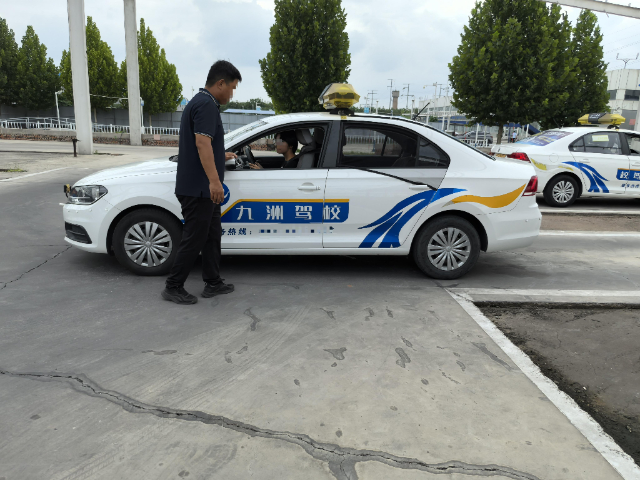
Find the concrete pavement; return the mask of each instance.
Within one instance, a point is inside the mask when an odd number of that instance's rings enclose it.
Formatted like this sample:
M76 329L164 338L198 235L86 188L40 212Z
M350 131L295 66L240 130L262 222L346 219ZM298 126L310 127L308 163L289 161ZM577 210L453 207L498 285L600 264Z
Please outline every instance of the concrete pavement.
M74 181L90 172L73 167L0 185L3 225L11 225L0 232L4 253L0 266L0 358L0 432L0 476L6 479L43 478L318 478L381 478L428 479L443 475L455 479L484 476L525 479L615 479L621 477L566 418L442 287L537 288L588 288L604 281L610 290L637 288L637 260L630 257L636 242L621 238L598 243L588 239L541 238L531 249L484 255L472 273L455 282L433 282L403 258L295 257L225 257L224 274L238 291L184 308L159 300L164 279L132 276L111 257L66 249L59 202L64 201L60 185ZM190 291L199 292L198 267L186 286Z

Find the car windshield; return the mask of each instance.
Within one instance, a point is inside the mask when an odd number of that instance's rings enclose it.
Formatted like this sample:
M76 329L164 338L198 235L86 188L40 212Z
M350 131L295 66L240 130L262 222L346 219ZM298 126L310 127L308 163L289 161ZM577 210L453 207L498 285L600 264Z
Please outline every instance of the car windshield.
M572 134L571 132L568 132L556 130L549 130L516 142L518 144L542 146L548 145L562 138Z
M225 145L237 138L249 132L267 124L267 122L261 120L257 120L238 129L232 131L224 135L224 141Z

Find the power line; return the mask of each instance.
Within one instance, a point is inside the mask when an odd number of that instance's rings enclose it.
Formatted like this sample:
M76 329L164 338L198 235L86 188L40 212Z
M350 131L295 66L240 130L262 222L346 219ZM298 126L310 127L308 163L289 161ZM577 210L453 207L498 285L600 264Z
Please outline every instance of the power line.
M640 41L636 41L636 42L631 43L608 51L603 53L605 54L619 50L636 44L640 43Z

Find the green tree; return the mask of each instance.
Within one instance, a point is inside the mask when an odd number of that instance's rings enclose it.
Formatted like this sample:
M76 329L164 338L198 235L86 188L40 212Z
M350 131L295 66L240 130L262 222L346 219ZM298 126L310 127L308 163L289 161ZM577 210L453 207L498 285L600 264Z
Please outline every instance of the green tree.
M46 56L47 50L46 46L40 43L39 39L32 26L28 26L18 53L18 59L16 71L17 97L17 103L29 109L38 110L52 107L55 103L54 93L60 88L60 80L57 68L52 59Z
M509 121L524 124L549 118L551 112L569 97L563 84L569 82L574 71L575 60L567 56L570 26L558 5L548 6L536 0L486 0L476 4L462 35L462 40L456 55L450 64L449 80L454 89L452 105L460 111L486 125L499 125L498 143L502 138L502 126Z
M275 0L275 22L270 31L270 40L271 50L264 59L259 60L264 88L274 104L276 113L283 113L322 110L322 106L318 104L317 98L328 84L335 82L346 82L350 73L349 37L345 31L346 23L346 14L341 5L341 0Z
M118 97L121 89L118 65L108 44L101 39L100 32L95 22L88 15L86 29L87 59L88 69L90 98L91 106L94 110L94 117L98 108L104 109L116 103L117 99L112 97ZM62 85L65 91L64 96L66 100L73 101L73 94L71 64L69 51L63 50L60 67Z
M143 111L149 115L149 124L151 124L151 115L166 112L174 112L182 100L182 87L174 65L168 62L164 49L160 48L151 30L145 26L144 18L140 18L140 30L138 34L138 51L140 94L144 104ZM124 87L123 97L126 97L126 87L127 69L126 60L121 63L119 76Z
M260 98L254 98L247 101L237 101L231 100L227 105L221 106L221 113L229 108L234 109L255 110L256 105L260 106L262 110L273 110L273 103L265 101Z
M17 101L16 82L17 77L18 47L13 30L9 29L5 19L0 18L0 103L11 104Z
M608 83L606 76L607 63L603 61L602 35L597 24L597 16L589 10L582 10L574 28L571 44L571 50L577 61L577 85L574 108L571 119L573 124L577 125L577 119L584 114L608 111L608 104L609 96L607 92Z

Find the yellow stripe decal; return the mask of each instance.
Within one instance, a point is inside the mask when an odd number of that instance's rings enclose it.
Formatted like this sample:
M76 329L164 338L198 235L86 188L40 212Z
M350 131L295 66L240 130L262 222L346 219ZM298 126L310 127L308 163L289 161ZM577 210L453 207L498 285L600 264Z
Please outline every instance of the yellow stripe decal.
M223 212L221 216L223 216L233 208L233 207L242 202L254 202L277 203L287 202L294 203L340 203L349 202L349 199L283 199L239 199L232 204Z
M532 158L530 158L531 161L534 165L536 167L540 170L547 170L547 165L541 163L536 161Z
M526 184L509 193L498 196L490 197L483 197L472 195L468 195L457 197L452 200L453 203L464 203L462 202L478 203L486 206L490 208L503 208L510 204L518 198L524 190L526 186Z

